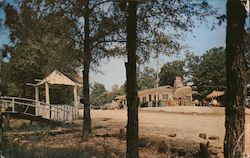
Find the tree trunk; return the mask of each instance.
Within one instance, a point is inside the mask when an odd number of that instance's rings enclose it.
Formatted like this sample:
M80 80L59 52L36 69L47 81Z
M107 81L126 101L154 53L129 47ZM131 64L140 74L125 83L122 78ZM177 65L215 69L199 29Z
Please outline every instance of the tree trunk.
M126 157L129 158L137 158L139 157L138 148L138 100L137 87L137 83L136 79L137 79L136 65L136 61L137 37L136 31L137 29L137 18L136 13L137 5L137 1L130 0L129 3L128 9L127 28L127 43L128 61L129 62L125 63L126 69L127 82L126 89L127 95L126 93L127 100L128 110L128 114L127 135L127 150Z
M2 85L3 87L2 82L2 62L3 54L0 50L0 96L2 96Z
M0 157L2 155L2 151L3 145L2 147L3 142L2 137L3 139L3 133L2 124L3 120L2 117L3 119L2 113L2 109L0 109ZM0 51L0 86L2 86L2 54ZM2 96L2 91L0 88L0 96Z
M91 58L90 45L90 40L89 33L90 35L89 22L89 11L90 13L89 4L89 0L85 0L85 5L84 18L85 22L84 23L84 31L85 35L84 44L84 53L83 57L84 61L83 79L83 98L84 102L83 127L83 137L86 138L88 137L91 132L91 126L90 109L90 105L89 86L89 78L90 62Z
M240 0L228 0L227 5L227 25L226 48L226 73L227 81L226 102L226 106L225 113L226 117L225 124L226 129L224 143L224 158L236 158L243 157L245 134L244 132L245 128L245 116L246 94L246 62L244 52L244 37L245 31L244 26L246 15L245 9Z
M0 156L4 155L3 154L3 117L1 109L0 111Z

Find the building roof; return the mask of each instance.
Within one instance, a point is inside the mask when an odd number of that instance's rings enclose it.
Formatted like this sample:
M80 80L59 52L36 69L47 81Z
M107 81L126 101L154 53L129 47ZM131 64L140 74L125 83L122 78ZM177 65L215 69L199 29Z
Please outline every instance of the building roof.
M142 96L140 95L151 94L155 94L157 92L157 88L150 88L152 89L147 89L139 91L138 92L138 97ZM158 92L161 93L168 91L173 92L173 88L171 86L167 85L165 86L159 86L158 88ZM118 95L120 96L117 96L114 98L118 100L122 100L126 99L126 95Z
M57 84L55 85L68 85L72 86L79 85L79 84L73 81L59 71L58 70L54 70L52 73L42 80L37 83L36 86L39 86L47 82L48 83L53 85Z
M157 88L150 88L152 89L147 89L139 91L138 90L138 95L149 94L156 93L157 92ZM165 86L159 86L158 88L158 92L161 93L168 91L173 91L173 88L171 86L167 85Z

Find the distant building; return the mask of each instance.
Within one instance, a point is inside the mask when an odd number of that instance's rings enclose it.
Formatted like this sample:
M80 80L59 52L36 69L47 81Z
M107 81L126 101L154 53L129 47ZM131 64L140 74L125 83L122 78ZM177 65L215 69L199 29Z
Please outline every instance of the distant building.
M161 86L157 88L153 88L144 90L138 92L138 95L141 108L142 107L151 107L162 106L166 106L168 105L168 101L173 98L173 88L170 86Z
M157 88L146 89L144 90L138 91L139 106L142 107L152 107L173 106L177 105L182 106L190 105L194 105L192 102L192 88L189 86L184 86L183 81L182 83L181 77L176 77L176 79L174 83L174 87L172 87L168 85L164 86L160 86ZM121 107L125 107L127 106L127 102L126 97L125 95L121 96L117 96L116 99L119 104L120 102Z
M191 87L189 86L184 86L184 84L182 80L181 81L181 77L176 76L176 78L174 82L173 97L177 104L181 106L192 105L193 105L192 102L192 96L193 92Z

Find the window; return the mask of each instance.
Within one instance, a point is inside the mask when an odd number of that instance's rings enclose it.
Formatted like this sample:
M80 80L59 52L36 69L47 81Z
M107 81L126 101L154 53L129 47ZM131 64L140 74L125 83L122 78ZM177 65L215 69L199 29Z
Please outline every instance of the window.
M187 96L185 97L186 101L191 101L191 96Z
M168 95L166 94L162 94L162 99L167 100L168 99Z
M154 101L156 101L156 95L154 95Z
M126 99L123 100L123 105L126 105Z
M152 101L151 95L149 95L149 101Z

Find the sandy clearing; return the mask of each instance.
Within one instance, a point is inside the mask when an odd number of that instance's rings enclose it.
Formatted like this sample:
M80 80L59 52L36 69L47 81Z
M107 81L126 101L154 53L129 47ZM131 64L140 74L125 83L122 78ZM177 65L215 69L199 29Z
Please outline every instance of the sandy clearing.
M201 108L198 109L194 107L189 107L185 109L180 107L176 107L174 108L167 108L145 109L139 110L139 120L140 132L145 132L140 134L152 135L156 135L167 136L174 133L178 135L174 139L182 139L187 140L194 141L198 143L209 141L212 146L219 147L222 153L223 147L223 142L225 129L224 126L225 117L223 111L225 110L221 108L216 109L216 108L209 109L209 107ZM127 110L91 110L91 116L93 119L108 118L117 123L117 122L126 127L127 115ZM249 137L250 121L250 115L246 115L246 128L249 132L246 132L246 149L247 153L250 153L250 141ZM214 136L218 136L220 140L206 140L199 138L199 133L206 133L207 137ZM179 113L177 108L181 108ZM79 112L82 113L82 111Z

